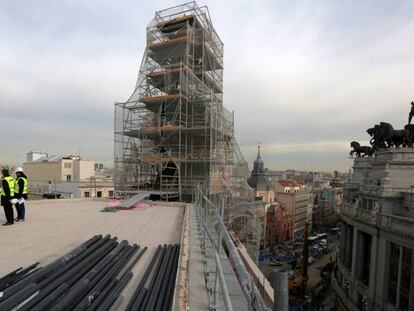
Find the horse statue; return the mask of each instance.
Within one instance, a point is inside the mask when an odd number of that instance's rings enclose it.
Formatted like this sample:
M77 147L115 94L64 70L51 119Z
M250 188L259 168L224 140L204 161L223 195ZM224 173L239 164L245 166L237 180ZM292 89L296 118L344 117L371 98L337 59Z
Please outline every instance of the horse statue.
M382 131L380 127L380 125L374 125L374 127L367 130L367 132L371 137L370 143L371 145L375 150L385 148L387 147L384 137L384 135L382 135Z
M393 147L399 148L401 146L406 147L411 146L412 142L411 138L410 131L406 129L400 130L395 130L391 124L384 122L380 122L380 124L376 125L372 128L368 129L367 132L371 137L370 143L374 149L377 149Z
M372 147L368 146L361 146L358 142L354 141L350 143L350 144L353 149L352 151L351 149L350 155L352 158L355 154L358 157L372 156L374 152L374 150Z

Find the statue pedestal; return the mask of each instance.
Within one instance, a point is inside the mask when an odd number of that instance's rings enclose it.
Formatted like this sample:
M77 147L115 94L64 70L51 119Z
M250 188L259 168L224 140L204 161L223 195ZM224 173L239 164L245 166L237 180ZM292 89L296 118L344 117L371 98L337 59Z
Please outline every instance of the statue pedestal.
M364 178L364 172L371 169L372 164L375 158L371 157L367 157L363 158L362 157L358 157L354 159L353 172L352 179L352 183L357 183L359 184L363 182Z

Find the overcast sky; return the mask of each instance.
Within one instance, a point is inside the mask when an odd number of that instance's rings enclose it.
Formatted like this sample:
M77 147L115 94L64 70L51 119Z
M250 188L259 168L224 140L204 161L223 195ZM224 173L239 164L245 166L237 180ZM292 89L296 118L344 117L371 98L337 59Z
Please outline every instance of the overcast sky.
M365 129L380 121L387 121L400 129L406 124L411 102L414 98L414 1L290 1L221 1L198 1L209 8L213 23L224 44L224 105L235 112L236 136L248 162L255 160L257 141L262 143L262 156L267 167L278 169L290 168L331 171L337 169L346 172L352 163L347 157L350 140L368 141ZM25 161L25 153L30 150L43 150L51 154L75 154L79 152L90 159L112 165L113 151L113 102L126 100L133 90L145 45L145 27L157 11L182 2L176 1L93 1L89 0L45 1L1 0L0 5L0 162L13 164Z

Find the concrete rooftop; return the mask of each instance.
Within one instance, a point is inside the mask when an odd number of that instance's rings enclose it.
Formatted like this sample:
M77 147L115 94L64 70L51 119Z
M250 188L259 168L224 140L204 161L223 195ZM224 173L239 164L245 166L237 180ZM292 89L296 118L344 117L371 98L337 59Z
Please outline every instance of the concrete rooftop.
M146 267L156 248L160 244L180 243L185 205L180 203L159 203L147 209L121 210L115 213L99 211L109 204L104 201L84 200L64 200L30 201L26 202L26 221L10 226L0 227L0 277L20 267L26 267L37 261L43 266L63 255L91 237L97 234L117 236L119 241L126 239L131 245L135 243L142 247L147 246L147 251L133 270L134 276L124 291L125 297L124 301L128 301L136 285L144 267ZM5 223L4 213L0 211L0 222Z

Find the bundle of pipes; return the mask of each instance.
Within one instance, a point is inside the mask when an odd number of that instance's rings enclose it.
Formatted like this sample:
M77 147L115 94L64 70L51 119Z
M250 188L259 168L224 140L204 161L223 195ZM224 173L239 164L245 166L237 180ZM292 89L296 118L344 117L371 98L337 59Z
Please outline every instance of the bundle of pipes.
M36 271L36 267L38 266L39 262L36 262L36 263L24 269L21 267L14 271L1 278L0 279L0 291L2 291L6 288L11 286L35 271Z
M37 267L37 263L21 271L17 270L0 279L1 290L0 295L0 310L108 310L113 306L119 304L123 298L120 293L132 277L132 269L148 248L144 247L137 255L140 246L135 244L131 246L127 241L118 242L116 237L98 235L93 237L62 257L44 267L33 269Z
M149 310L153 311L170 310L171 308L178 263L180 246L177 244L173 245L159 245L151 261L137 287L125 311L138 310Z

